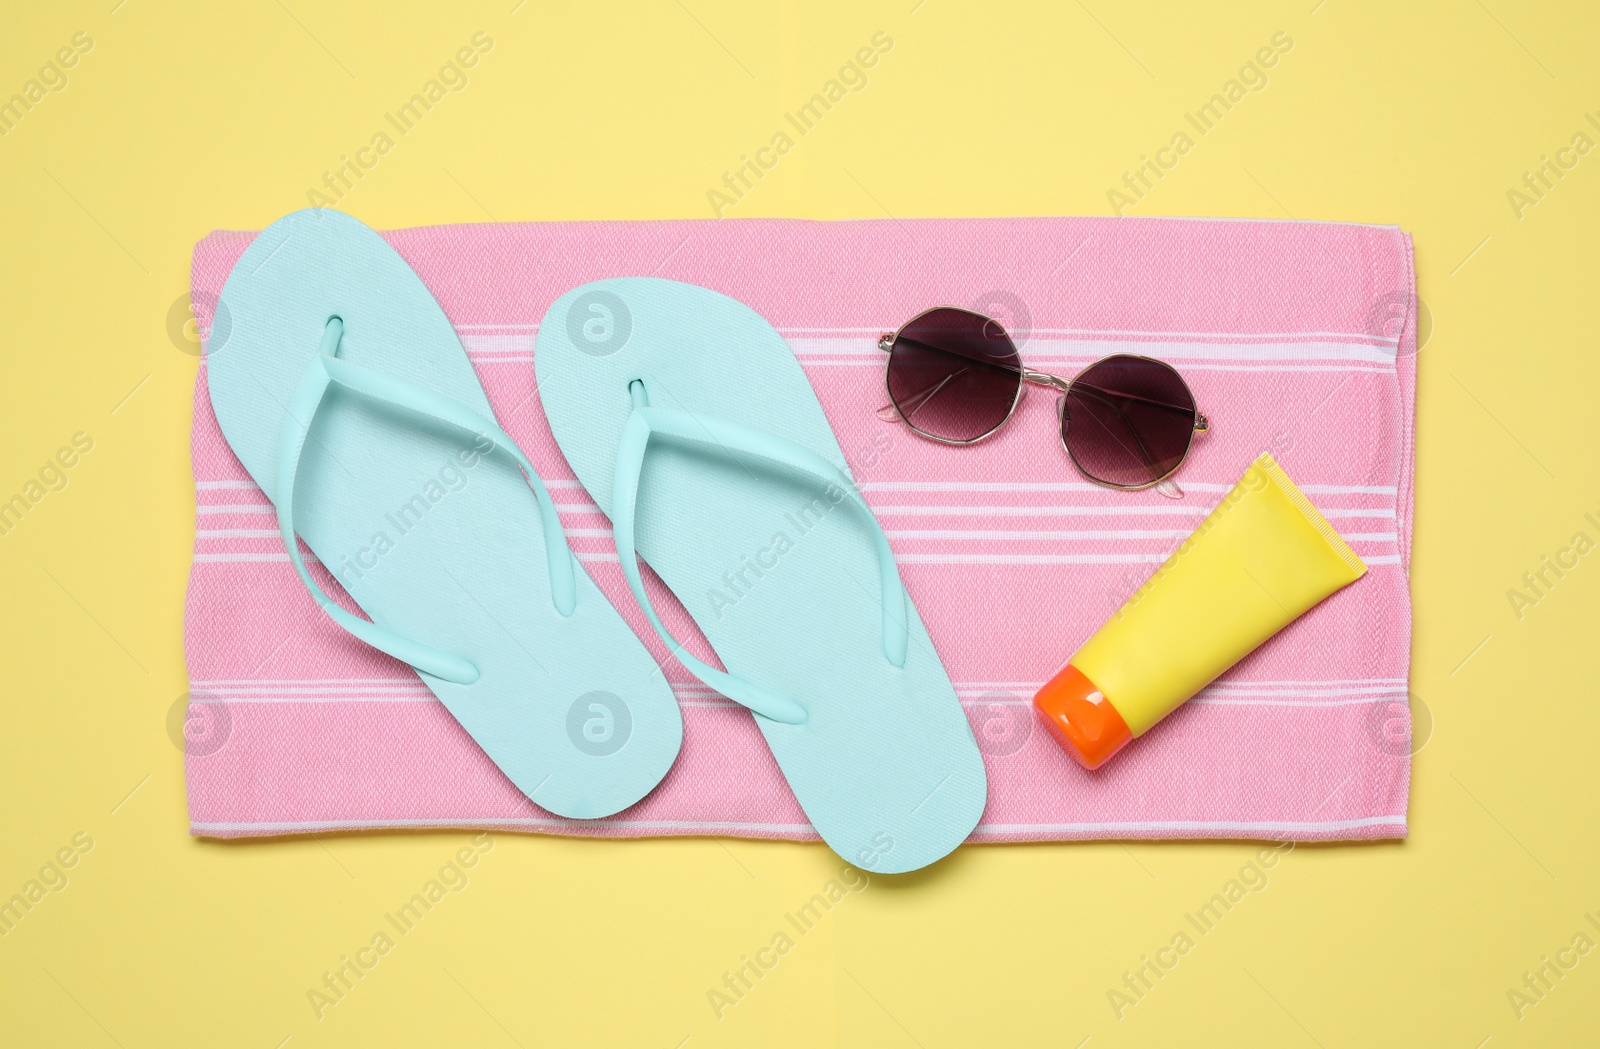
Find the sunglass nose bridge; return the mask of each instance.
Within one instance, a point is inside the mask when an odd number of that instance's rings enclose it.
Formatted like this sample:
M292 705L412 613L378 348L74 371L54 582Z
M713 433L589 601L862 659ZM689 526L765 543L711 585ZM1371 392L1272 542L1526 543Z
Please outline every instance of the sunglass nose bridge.
M1063 393L1070 389L1071 381L1048 373L1033 371L1024 367L1022 371L1022 378L1027 382L1037 385L1050 386Z

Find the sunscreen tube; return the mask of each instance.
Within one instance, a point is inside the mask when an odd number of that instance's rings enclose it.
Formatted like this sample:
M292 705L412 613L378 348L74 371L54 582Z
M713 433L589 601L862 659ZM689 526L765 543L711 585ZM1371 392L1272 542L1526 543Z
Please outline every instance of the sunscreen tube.
M1262 454L1198 528L1036 694L1033 706L1058 740L1084 768L1096 769L1134 738L1138 737L1301 614L1366 573L1366 566L1267 453Z

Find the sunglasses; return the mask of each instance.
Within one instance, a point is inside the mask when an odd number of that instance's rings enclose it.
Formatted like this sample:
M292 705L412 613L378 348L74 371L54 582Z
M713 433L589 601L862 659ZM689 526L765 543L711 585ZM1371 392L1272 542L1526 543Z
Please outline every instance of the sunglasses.
M1137 355L1117 354L1098 359L1070 379L1025 368L1012 338L996 320L972 311L943 305L920 313L893 333L880 336L878 347L888 355L885 383L891 402L878 412L887 421L901 420L920 436L953 445L970 445L994 434L1011 418L1029 383L1059 390L1058 415L1062 445L1077 469L1094 483L1117 489L1138 490L1161 485L1163 494L1182 497L1174 484L1162 485L1185 461L1195 435L1208 431L1208 419L1197 410L1192 392L1177 371L1164 362Z

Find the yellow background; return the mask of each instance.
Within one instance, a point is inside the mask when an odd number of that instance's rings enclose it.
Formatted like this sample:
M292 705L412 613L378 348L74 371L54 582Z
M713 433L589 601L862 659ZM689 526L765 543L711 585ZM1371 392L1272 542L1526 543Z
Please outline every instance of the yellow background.
M1591 155L1519 219L1506 194L1600 110L1594 4L1280 2L957 4L949 0L763 5L707 0L646 0L621 10L538 0L332 7L301 0L180 5L98 2L10 5L0 14L0 98L9 97L80 30L96 41L69 77L0 141L0 496L10 497L78 430L96 447L0 544L5 703L0 738L0 898L11 895L80 830L95 841L70 878L0 942L0 1044L34 1046L531 1045L762 1046L1170 1045L1479 1046L1593 1044L1600 1005L1600 953L1588 956L1519 1021L1506 994L1600 910L1596 833L1600 738L1594 679L1600 556L1589 556L1519 621L1506 593L1600 511L1595 293L1600 154ZM705 993L840 868L823 846L702 840L607 843L497 835L465 890L454 895L320 1021L305 994L469 838L460 834L345 836L230 846L187 836L181 762L165 719L186 686L180 628L194 522L188 439L196 358L167 318L186 291L191 245L214 227L258 229L291 209L478 30L495 41L470 78L340 203L375 228L472 221L710 216L705 192L880 29L896 43L855 93L728 214L819 217L1107 214L1107 192L1280 29L1296 42L1270 76L1129 214L1296 217L1400 224L1415 236L1421 293L1435 324L1421 355L1412 700L1432 734L1417 758L1406 843L1296 849L1138 1005L1117 1020L1106 995L1256 852L1248 842L968 847L932 870L850 896L735 1008L716 1020Z

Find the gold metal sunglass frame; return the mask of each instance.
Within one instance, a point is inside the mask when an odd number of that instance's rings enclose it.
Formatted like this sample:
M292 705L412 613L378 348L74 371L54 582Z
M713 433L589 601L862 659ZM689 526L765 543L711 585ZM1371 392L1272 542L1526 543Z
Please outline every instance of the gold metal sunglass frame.
M1133 354L1112 354L1092 362L1079 371L1080 376L1097 365L1119 357L1152 362L1172 371L1196 408L1188 409L1113 391L1104 391L1076 379L1028 369L1009 334L999 322L984 314L954 306L935 306L918 313L893 332L880 335L876 345L886 356L884 387L890 403L878 411L880 418L897 418L919 436L944 444L961 446L975 444L993 435L1009 422L1030 384L1054 388L1060 395L1057 400L1058 436L1064 450L1077 470L1091 482L1116 490L1139 491L1162 485L1182 467L1192 449L1194 436L1209 432L1209 420L1198 408L1192 391L1180 373L1169 364L1154 358ZM894 348L906 328L932 312L950 310L979 318L987 325L993 325L1009 344L1018 361L1019 379L1015 393L1005 415L994 427L972 438L959 439L942 436L919 428L911 418L944 384L916 395L921 400L908 415L896 399L889 384ZM1171 470L1150 481L1135 485L1118 484L1094 476L1077 460L1067 440L1066 398L1075 385L1087 393L1114 393L1121 397L1192 414L1194 418L1189 443ZM1139 445L1138 453L1153 470L1154 462L1134 426L1128 422L1128 431ZM1108 399L1101 397L1120 414L1122 410Z

